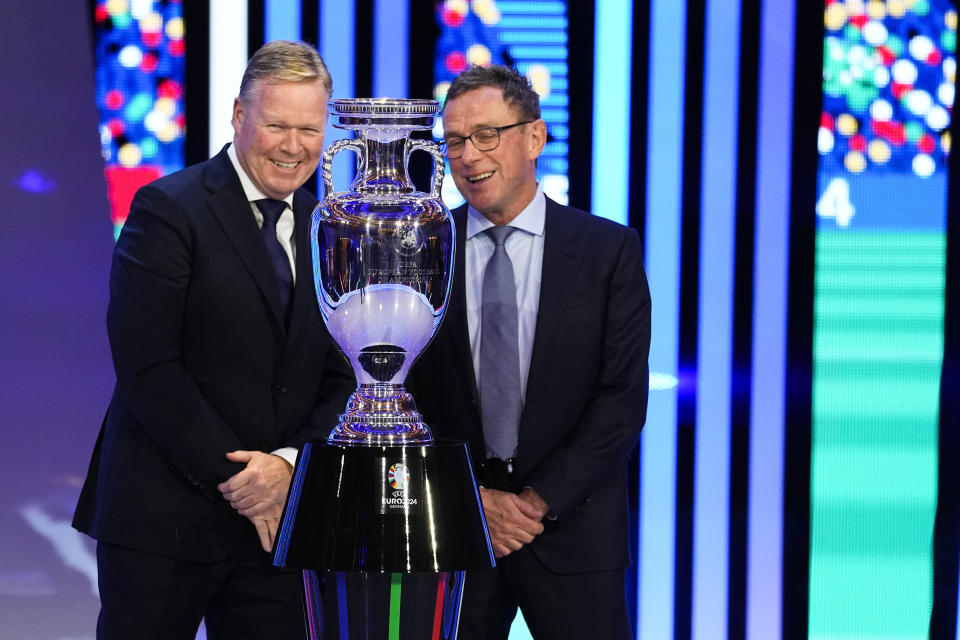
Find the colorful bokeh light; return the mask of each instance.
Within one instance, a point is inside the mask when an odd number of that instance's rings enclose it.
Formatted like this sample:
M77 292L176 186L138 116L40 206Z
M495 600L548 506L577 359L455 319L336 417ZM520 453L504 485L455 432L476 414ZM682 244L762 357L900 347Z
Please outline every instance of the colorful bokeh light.
M550 138L538 164L538 177L548 195L563 203L567 203L568 137L568 91L566 52L567 34L566 3L527 1L498 2L494 0L446 0L436 3L436 17L440 32L436 49L434 75L434 98L443 101L453 77L471 65L504 64L515 67L529 78L534 89L540 95L542 116L546 123ZM448 205L456 206L463 202L448 173L443 186L443 196ZM442 122L433 129L435 137L443 137Z
M955 53L957 13L944 2L932 3L923 0L827 1L824 16L826 31L823 81L824 101L821 129L829 128L830 137L822 131L818 142L822 168L859 174L868 171L907 172L924 178L945 169L949 146L941 143L949 126L954 99Z
M144 0L102 0L97 2L94 11L95 27L97 104L100 112L100 135L113 221L117 232L125 220L134 194L141 185L184 167L184 30L181 1L177 0L158 1Z

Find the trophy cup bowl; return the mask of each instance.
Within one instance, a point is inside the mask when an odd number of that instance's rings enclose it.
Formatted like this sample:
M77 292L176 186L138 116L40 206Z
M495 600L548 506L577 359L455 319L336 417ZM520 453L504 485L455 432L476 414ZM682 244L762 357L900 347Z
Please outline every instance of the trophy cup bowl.
M337 141L325 150L320 168L325 197L313 213L310 233L317 299L327 328L353 368L358 384L326 442L307 443L299 454L274 551L274 565L330 571L325 590L328 627L322 632L325 639L360 637L372 639L456 638L465 571L495 565L466 442L435 440L403 384L411 366L435 334L446 308L453 271L455 237L452 217L440 198L445 159L434 142L409 138L413 130L432 129L440 104L432 100L374 99L337 99L329 101L333 125L356 132L356 138ZM409 181L407 162L411 153L422 149L435 159L431 193L418 192ZM332 157L342 149L357 153L357 174L348 192L334 192L331 173ZM304 573L308 628L314 638L310 603L318 601L316 580Z

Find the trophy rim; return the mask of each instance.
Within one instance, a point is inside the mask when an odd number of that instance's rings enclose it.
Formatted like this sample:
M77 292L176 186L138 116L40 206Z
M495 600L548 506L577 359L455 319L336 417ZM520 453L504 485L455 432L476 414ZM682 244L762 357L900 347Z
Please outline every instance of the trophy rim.
M424 99L384 98L337 98L328 101L331 116L345 115L349 116L366 115L387 115L395 117L401 117L405 116L418 117L436 115L440 110L440 104L438 100Z

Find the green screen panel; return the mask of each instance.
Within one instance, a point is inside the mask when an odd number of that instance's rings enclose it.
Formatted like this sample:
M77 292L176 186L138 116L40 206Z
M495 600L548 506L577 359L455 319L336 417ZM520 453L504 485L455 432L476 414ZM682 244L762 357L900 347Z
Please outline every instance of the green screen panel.
M939 378L942 360L945 259L946 159L950 151L949 118L954 96L957 13L949 0L919 0L911 2L830 2L825 3L824 96L818 145L820 153L815 269L809 602L809 638L821 639L926 639L932 600L932 533L936 505Z
M938 386L941 364L945 243L943 232L843 231L821 229L817 234L811 498L810 638L925 638L932 599L932 531L936 499Z

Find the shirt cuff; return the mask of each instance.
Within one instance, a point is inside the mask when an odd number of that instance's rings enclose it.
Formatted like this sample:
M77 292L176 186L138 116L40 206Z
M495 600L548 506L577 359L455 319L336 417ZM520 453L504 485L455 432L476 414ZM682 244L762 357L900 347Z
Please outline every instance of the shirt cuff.
M274 454L284 459L293 467L295 467L299 451L293 447L284 447L271 452L273 456Z

